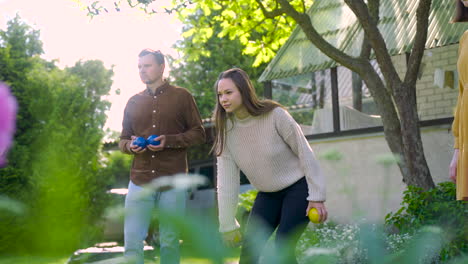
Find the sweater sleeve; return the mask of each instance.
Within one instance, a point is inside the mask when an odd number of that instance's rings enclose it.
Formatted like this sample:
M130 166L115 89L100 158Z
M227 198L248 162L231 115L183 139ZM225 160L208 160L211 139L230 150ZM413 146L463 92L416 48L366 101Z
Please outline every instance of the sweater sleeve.
M457 103L454 113L454 120L452 124L452 131L454 138L454 148L459 148L459 125L460 121L461 103L463 97L464 87L462 82L459 77L459 91ZM460 39L459 43L458 52L459 56L460 56L463 45L464 45L465 39L468 33L468 31L466 31L462 36Z
M309 193L307 200L312 201L325 201L326 197L325 180L324 176L315 155L303 133L300 127L297 123L287 111L279 107L275 109L275 125L278 132L283 139L293 152L298 156L301 168L305 175L307 181Z
M221 155L217 157L217 187L218 207L219 221L220 225L219 230L221 232L226 232L234 230L240 227L235 217L237 209L240 181L240 171L237 165L232 158L226 145Z

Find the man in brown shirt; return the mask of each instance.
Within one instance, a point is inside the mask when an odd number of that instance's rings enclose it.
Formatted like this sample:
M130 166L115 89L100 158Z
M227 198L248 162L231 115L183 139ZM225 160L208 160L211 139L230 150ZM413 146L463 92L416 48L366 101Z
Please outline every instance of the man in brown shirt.
M201 119L194 98L186 89L174 86L162 79L165 66L164 57L160 51L145 49L139 53L139 72L142 82L146 84L147 88L129 99L124 111L123 126L119 144L119 148L125 153L134 155L130 176L128 191L125 202L126 213L124 229L125 241L125 256L133 263L143 264L143 242L147 233L151 216L151 212L155 206L177 212L184 212L186 193L175 189L155 193L150 196L143 196L144 190L142 186L161 176L167 176L187 172L187 148L192 145L203 143L205 139L205 134ZM161 264L179 263L180 261L178 233L163 221L162 216L160 223ZM159 145L148 145L142 148L133 143L137 136L146 138L151 135L159 135L154 141L160 141Z

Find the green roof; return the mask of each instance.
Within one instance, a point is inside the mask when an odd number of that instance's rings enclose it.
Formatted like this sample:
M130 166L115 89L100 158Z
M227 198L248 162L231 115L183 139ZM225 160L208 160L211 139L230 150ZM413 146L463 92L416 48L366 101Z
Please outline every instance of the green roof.
M360 24L354 14L342 0L316 0L308 12L314 26L321 35L330 43L351 56L358 56L360 52L363 34ZM270 63L259 78L261 82L284 78L337 66L338 64L324 54L309 41L298 25L285 44L281 47L276 56ZM416 31L416 13L419 1L411 0L381 0L379 28L387 44L387 48L392 56L411 51L413 37ZM467 27L465 23L450 24L455 5L453 0L433 0L429 21L428 37L426 47L428 49L456 43Z

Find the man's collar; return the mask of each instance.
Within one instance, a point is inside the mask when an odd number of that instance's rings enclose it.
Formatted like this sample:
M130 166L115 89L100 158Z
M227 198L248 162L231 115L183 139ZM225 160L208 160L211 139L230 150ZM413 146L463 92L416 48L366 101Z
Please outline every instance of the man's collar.
M151 89L147 87L146 90L147 93L151 95L155 95L161 94L161 93L165 92L168 88L170 86L168 81L166 80L164 80L164 83L160 86L157 88L156 87L156 92L153 94L152 90Z

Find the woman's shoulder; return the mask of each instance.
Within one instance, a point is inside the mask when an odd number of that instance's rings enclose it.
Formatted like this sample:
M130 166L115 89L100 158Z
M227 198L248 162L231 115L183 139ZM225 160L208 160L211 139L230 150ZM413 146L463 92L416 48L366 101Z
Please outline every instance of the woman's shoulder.
M468 36L468 30L466 30L462 35L460 38L460 44L464 42L466 42L466 40Z
M273 109L269 112L263 115L263 117L266 122L275 124L275 126L288 126L294 123L295 121L288 111L288 110L282 107L278 106Z
M290 116L289 112L284 108L279 106L271 110L269 114L273 116L276 119L282 119L289 118Z
M272 111L276 112L280 114L288 114L288 112L284 107L278 106L276 107L275 107Z

